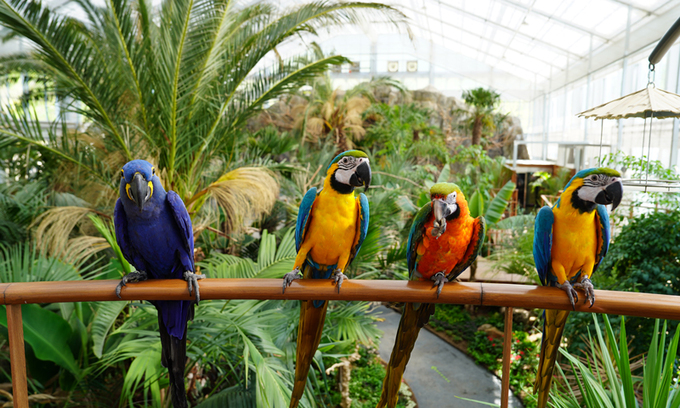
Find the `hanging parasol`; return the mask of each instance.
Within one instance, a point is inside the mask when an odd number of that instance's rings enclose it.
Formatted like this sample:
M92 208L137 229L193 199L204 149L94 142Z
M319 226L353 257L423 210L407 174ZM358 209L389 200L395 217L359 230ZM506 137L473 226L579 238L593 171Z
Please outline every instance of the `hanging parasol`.
M649 70L647 87L638 91L600 105L577 114L577 116L602 120L607 119L621 119L635 117L645 119L645 126L643 131L642 150L644 155L645 138L647 133L647 118L650 118L646 176L644 180L624 180L624 185L643 187L646 192L649 186L664 189L669 192L673 189L680 189L680 181L674 180L649 180L649 166L651 149L652 119L675 118L680 118L680 95L656 88L654 84L655 66L663 57L680 35L680 17L673 25L662 38L649 56ZM602 150L603 122L602 122L599 160L602 164Z
M634 117L641 118L667 118L680 117L680 95L653 87L647 87L636 92L624 96L577 114L580 117L599 119L621 119Z

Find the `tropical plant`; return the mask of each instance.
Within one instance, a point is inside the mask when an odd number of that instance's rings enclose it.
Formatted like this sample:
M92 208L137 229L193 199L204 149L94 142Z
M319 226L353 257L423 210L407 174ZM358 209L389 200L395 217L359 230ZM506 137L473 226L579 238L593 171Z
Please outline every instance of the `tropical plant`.
M558 195L560 190L564 188L571 177L571 170L565 167L563 167L558 170L557 174L553 175L543 171L536 172L532 175L537 179L529 184L532 192L539 190L542 194L556 196Z
M335 145L338 153L352 148L366 133L363 123L363 114L375 101L373 90L378 87L389 86L404 90L400 83L387 77L377 77L367 82L363 82L344 92L333 88L330 77L324 76L314 80L307 107L301 119L300 125L303 131L303 141L308 134L312 141L322 137L329 137Z
M628 178L635 180L642 181L642 185L646 184L646 180L658 180L674 182L680 179L680 174L672 167L667 169L660 160L650 160L644 155L640 157L624 154L621 150L604 156L601 160L603 166L619 169ZM644 205L650 205L656 208L676 210L680 209L680 194L670 194L666 192L653 192L649 191L635 196L630 206L633 207Z
M359 145L374 152L375 157L390 159L395 156L402 156L420 164L446 162L448 151L440 128L430 125L432 114L431 110L413 103L398 105L389 105L385 103L374 103L364 114L364 125L366 129L366 135Z
M550 398L553 407L566 408L577 408L581 407L592 408L608 407L617 408L663 408L680 406L680 386L677 380L676 360L680 330L676 330L667 350L665 346L666 342L667 325L665 321L659 336L659 319L655 320L654 329L646 358L641 359L644 370L642 379L633 375L636 363L631 363L629 354L624 319L621 322L618 342L607 316L603 316L605 325L606 339L603 335L596 315L592 314L596 335L595 342L589 334L590 349L585 359L578 358L561 347L560 351L567 360L571 378L560 368L563 384L554 383ZM642 396L635 393L642 387Z
M238 132L266 102L293 90L326 71L329 66L348 62L341 56L300 56L274 62L265 69L260 69L268 54L298 35L315 34L317 28L359 23L366 17L383 19L398 25L405 20L403 14L383 4L354 2L314 2L279 11L273 4L260 2L244 5L225 0L165 1L155 8L149 0L132 1L114 0L103 6L88 0L76 1L88 17L85 23L39 2L19 0L1 0L0 5L0 24L31 42L35 51L11 57L52 81L53 91L61 101L66 101L59 117L46 128L41 125L34 110L9 107L0 114L0 147L30 145L40 152L45 161L61 168L61 182L82 194L90 206L111 207L116 194L116 177L122 164L134 158L147 158L153 161L166 189L176 190L192 213L198 213L208 199L226 215L224 226L227 231L238 229L246 217L256 217L272 208L278 193L278 183L267 169L262 167L239 167L230 152ZM90 125L86 130L68 128L65 112L81 114Z
M495 129L495 117L493 113L500 102L500 94L490 89L480 88L464 91L462 96L466 103L472 107L472 112L468 121L468 126L472 132L472 145L479 145L482 141L482 137Z
M500 232L500 242L494 242L496 247L489 258L494 262L493 269L507 273L520 275L528 278L536 284L541 284L535 269L533 254L534 223L535 215L529 214L527 215L517 215L503 219L496 224L494 229Z
M592 278L595 286L602 289L622 291L630 291L674 295L680 294L680 264L676 261L680 256L680 210L668 213L658 212L647 214L629 221L613 239L608 253ZM644 350L651 340L653 324L651 319L631 316L628 320L629 327L635 327L635 335L631 340L630 347L637 352ZM581 339L586 333L589 322L587 317L571 314L564 335L569 338L570 351L574 352L583 346ZM678 321L672 321L668 324L672 330L677 326ZM617 317L611 319L616 322Z

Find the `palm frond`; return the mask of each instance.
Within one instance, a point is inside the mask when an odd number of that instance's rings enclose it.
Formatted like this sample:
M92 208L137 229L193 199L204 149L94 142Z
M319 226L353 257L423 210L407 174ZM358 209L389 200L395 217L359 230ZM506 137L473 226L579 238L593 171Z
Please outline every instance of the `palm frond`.
M225 217L224 224L225 232L237 231L245 221L253 221L271 210L278 195L279 185L271 172L265 168L257 167L240 167L225 174L211 184L204 190L187 201L187 207L191 210L197 210L202 206L206 198L213 200L219 208L221 208Z
M34 220L32 226L36 226L34 234L37 246L49 254L60 255L65 254L68 248L69 238L74 228L92 212L91 208L67 206L69 207L56 207L46 211Z

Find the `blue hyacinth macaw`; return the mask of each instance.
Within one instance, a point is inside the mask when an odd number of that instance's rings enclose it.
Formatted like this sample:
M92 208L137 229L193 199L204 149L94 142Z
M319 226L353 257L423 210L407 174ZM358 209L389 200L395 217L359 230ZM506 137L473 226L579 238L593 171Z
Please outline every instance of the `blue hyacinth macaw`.
M296 244L297 254L293 271L285 275L283 283L283 292L293 280L302 278L307 279L328 279L333 276L339 292L343 281L346 277L343 273L359 251L368 231L369 219L369 203L363 192L357 197L354 192L355 187L365 186L366 191L370 185L371 175L369 160L366 154L360 151L352 150L338 154L328 167L323 188L319 191L312 187L305 195L299 208L296 229ZM296 354L295 380L290 405L293 408L297 406L303 394L311 362L320 342L327 309L328 300L301 301Z
M116 289L116 293L120 298L120 290L128 283L142 281L148 279L182 279L187 281L190 295L195 288L197 303L200 299L197 280L206 276L194 274L194 245L191 219L181 198L173 191L165 191L152 165L145 160L134 160L129 162L121 169L120 194L114 212L114 221L117 242L125 258L137 270L124 276ZM184 372L186 356L187 323L193 316L193 301L151 301L158 311L158 318L162 348L162 365L168 368L173 406L177 408L188 407L184 382Z
M606 168L590 168L578 172L568 183L556 204L552 208L545 206L539 211L535 223L535 232L533 251L536 268L543 285L557 287L565 291L573 307L578 300L577 288L584 290L586 303L594 304L594 289L590 278L608 251L610 236L609 216L605 205L611 204L613 211L622 200L623 190L621 176L617 171ZM538 393L538 407L544 408L547 404L555 361L569 311L561 310L546 310L538 371L534 391Z

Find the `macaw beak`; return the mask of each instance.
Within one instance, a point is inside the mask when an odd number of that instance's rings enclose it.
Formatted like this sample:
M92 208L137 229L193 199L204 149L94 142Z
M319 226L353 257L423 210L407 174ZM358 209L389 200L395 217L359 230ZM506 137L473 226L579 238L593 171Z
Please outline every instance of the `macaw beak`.
M433 202L434 224L433 222L434 227L439 228L446 223L446 218L453 213L456 209L456 204L453 205L453 208L448 205L444 200L440 199L435 199Z
M612 212L619 205L622 199L623 191L622 181L618 180L610 184L597 195L595 199L595 203L605 205L612 204Z
M371 179L371 169L368 161L363 161L356 169L354 173L350 179L350 184L354 187L358 187L365 186L365 191L367 191L369 187Z
M149 184L145 179L140 173L135 173L135 174L130 182L127 186L127 192L130 199L135 202L140 211L143 210L144 205L151 198L152 189Z

